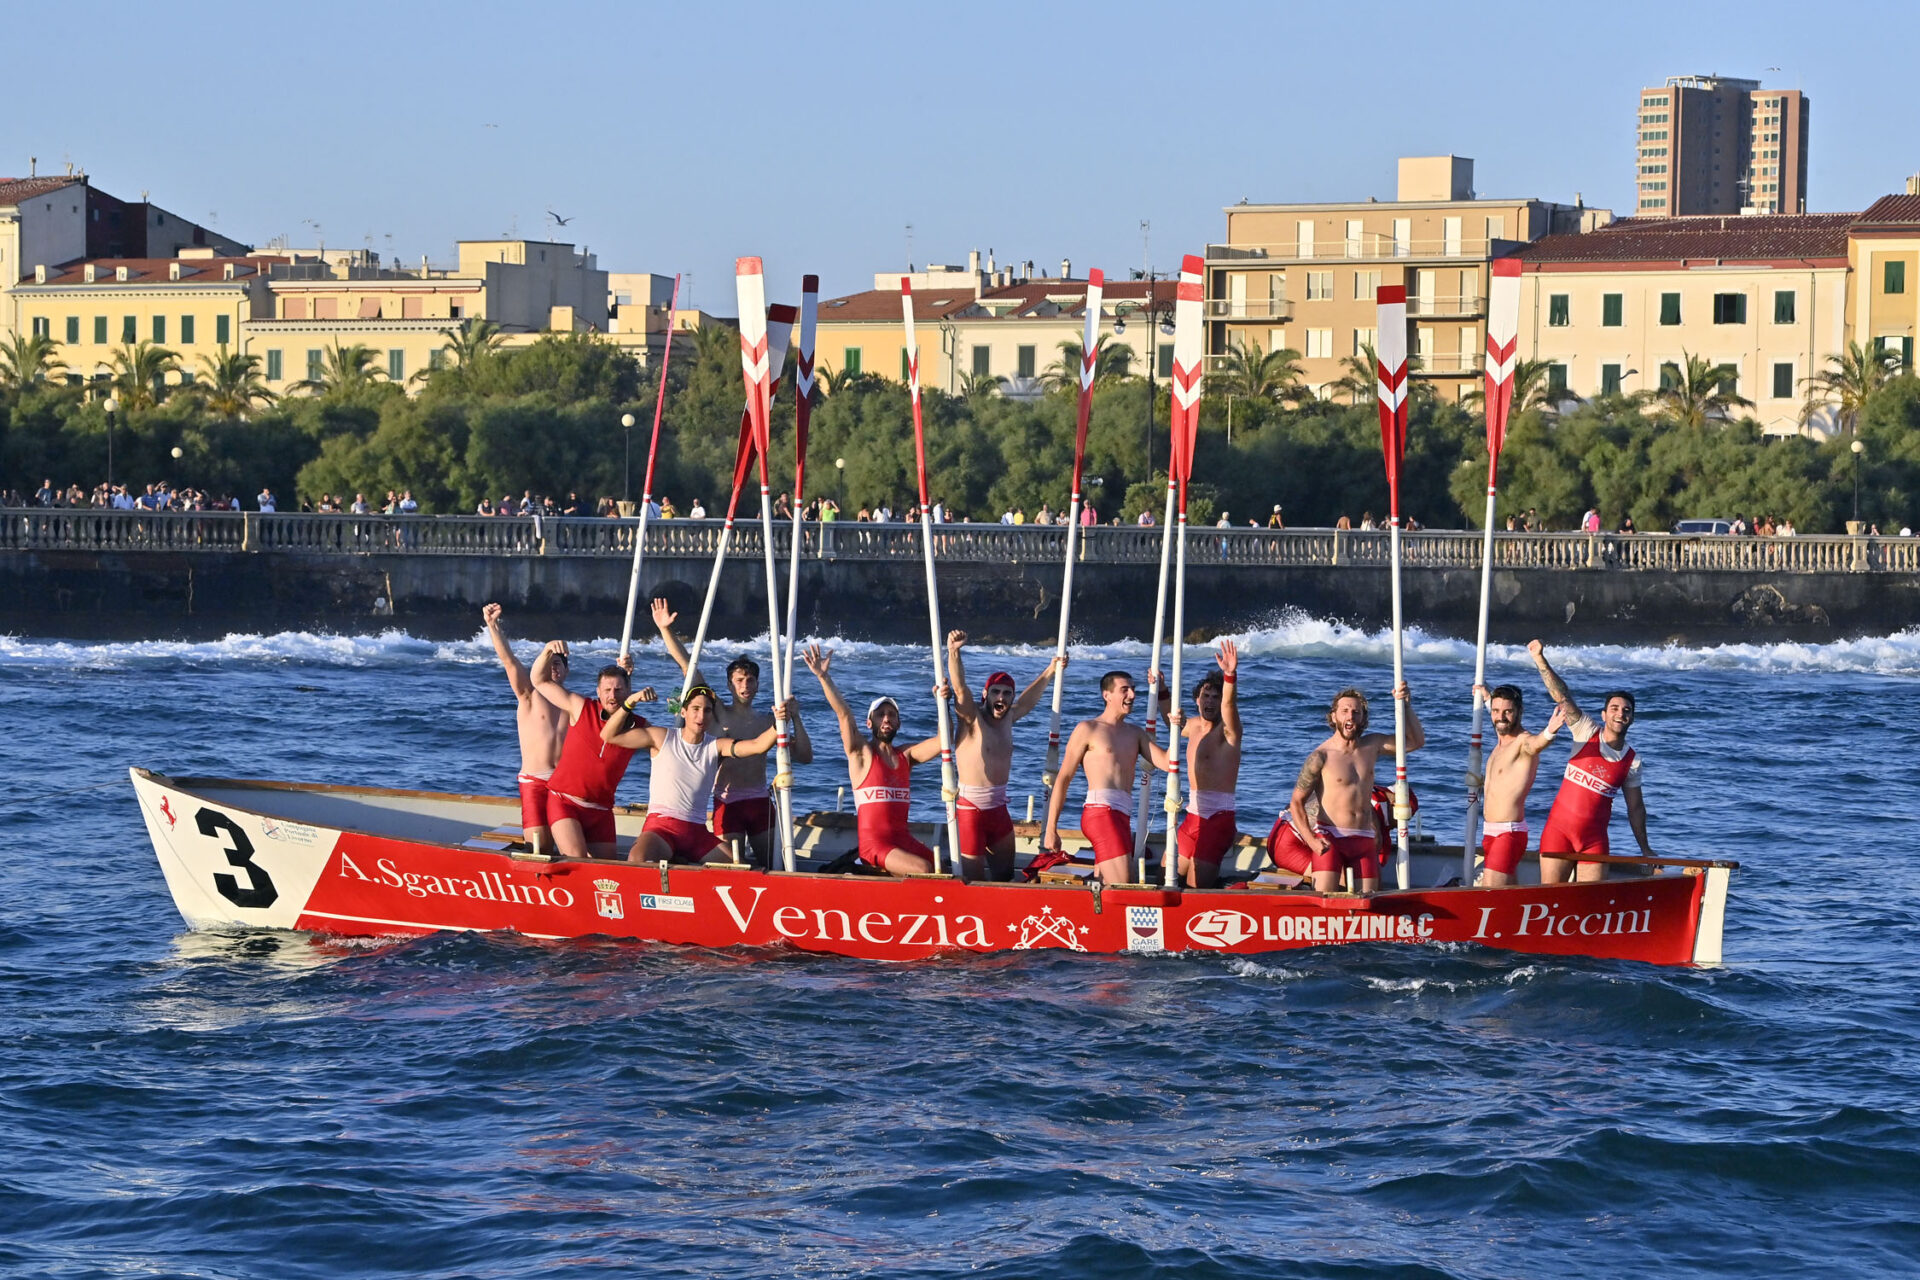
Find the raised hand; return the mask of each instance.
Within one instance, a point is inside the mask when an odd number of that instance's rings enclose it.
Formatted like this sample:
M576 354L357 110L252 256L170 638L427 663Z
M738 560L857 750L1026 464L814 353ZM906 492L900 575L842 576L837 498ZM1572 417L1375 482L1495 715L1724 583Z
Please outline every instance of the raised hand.
M677 612L671 611L666 600L662 598L656 597L651 601L651 615L657 629L664 631L669 629L677 619Z
M634 696L634 700L641 702L657 702L658 698L656 690L651 686L643 686Z
M1544 654L1544 647L1542 641L1536 638L1530 641L1527 647L1528 651L1537 662L1543 660Z
M1567 717L1566 706L1557 703L1546 724L1544 732L1550 735L1555 733L1566 724Z
M545 647L545 652L555 658L565 661L570 665L570 657L567 643L561 640L548 641Z
M802 652L803 661L810 671L818 677L823 678L827 675L833 654L831 650L824 649L817 643L809 643Z
M616 660L616 665L620 666L630 677L634 672L634 661L630 652L621 654Z
M497 603L489 603L482 608L483 626L491 628L497 625L502 615L502 606Z
M961 648L967 642L967 636L964 631L956 629L948 632L947 643L950 650Z
M1231 639L1221 639L1218 643L1216 654L1217 663L1224 677L1231 678L1236 675L1238 658L1237 647Z

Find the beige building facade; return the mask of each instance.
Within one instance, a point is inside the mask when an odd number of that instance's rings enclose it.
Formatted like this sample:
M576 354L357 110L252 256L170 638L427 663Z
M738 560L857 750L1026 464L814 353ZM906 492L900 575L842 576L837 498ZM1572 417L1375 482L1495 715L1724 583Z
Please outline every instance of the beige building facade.
M1484 343L1489 262L1543 235L1584 231L1610 221L1609 211L1524 198L1483 199L1474 194L1471 159L1444 156L1402 158L1396 200L1324 204L1242 204L1226 208L1227 241L1207 247L1207 354L1215 361L1236 346L1295 350L1306 385L1321 395L1347 372L1347 361L1376 341L1377 293L1382 285L1403 285L1408 292L1409 352L1419 360L1413 376L1430 383L1444 400L1457 400L1479 374Z
M1920 194L1887 195L1857 217L1850 229L1848 251L1854 285L1849 324L1853 338L1866 346L1898 351L1907 369L1914 368L1915 340L1920 324Z

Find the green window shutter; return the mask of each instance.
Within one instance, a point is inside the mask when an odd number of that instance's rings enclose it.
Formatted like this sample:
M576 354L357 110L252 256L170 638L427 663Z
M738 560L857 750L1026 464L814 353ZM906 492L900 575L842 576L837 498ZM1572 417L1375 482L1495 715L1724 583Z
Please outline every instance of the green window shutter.
M404 379L405 354L403 349L389 349L388 354L388 378L396 383Z
M1171 378L1173 371L1174 349L1170 342L1159 346L1157 354L1158 376L1162 378Z
M1669 391L1675 389L1680 384L1681 378L1679 366L1671 361L1660 365L1659 378L1659 388L1663 391Z
M985 376L990 374L990 347L986 345L974 345L971 352L972 372L974 376Z
M182 344L191 344L195 342L195 317L191 315L185 315L181 317L180 332L180 340Z
M1883 292L1887 294L1903 294L1905 279L1905 261L1889 261L1884 264L1883 277Z
M1036 347L1032 345L1022 345L1017 348L1017 374L1020 378L1031 379L1036 375Z
M1774 300L1774 324L1794 324L1796 316L1796 293L1790 290L1775 291Z
M307 349L307 379L317 380L321 377L324 365L324 352L320 349Z
M858 374L862 372L862 348L845 348L843 355L843 372L849 374Z
M1774 399L1791 399L1793 394L1794 378L1792 364L1782 362L1773 364L1773 379L1772 394Z
M266 354L266 376L269 381L280 381L283 376L283 360L282 351L278 349L269 349Z
M1719 391L1728 395L1738 395L1738 377L1737 366L1730 364L1723 364L1716 367L1715 371L1718 376L1717 386Z
M104 316L95 316L93 326L93 342L97 345L105 345L109 342L108 333L108 318Z
M228 345L231 341L231 317L224 314L216 316L216 343L220 345Z
M1660 318L1659 323L1664 326L1680 325L1681 321L1681 295L1675 292L1661 294Z
M151 319L151 329L152 341L157 344L164 344L167 340L167 325L165 316L156 314Z
M1914 352L1914 337L1906 336L1901 339L1901 358L1903 368L1911 370L1913 366Z
M903 383L908 381L910 372L908 354L904 346L901 351L900 378Z
M131 316L123 316L121 342L130 344L138 342L137 317Z
M1570 300L1567 294L1552 294L1549 299L1549 325L1553 327L1564 327L1570 324Z
M1601 382L1600 391L1602 396L1611 396L1620 394L1622 386L1622 368L1618 363L1602 364L1601 371Z
M1623 323L1623 295L1617 293L1603 294L1603 313L1602 324L1606 327L1620 327Z
M66 318L65 329L65 341L69 344L78 344L80 339L80 321L78 316L71 316Z

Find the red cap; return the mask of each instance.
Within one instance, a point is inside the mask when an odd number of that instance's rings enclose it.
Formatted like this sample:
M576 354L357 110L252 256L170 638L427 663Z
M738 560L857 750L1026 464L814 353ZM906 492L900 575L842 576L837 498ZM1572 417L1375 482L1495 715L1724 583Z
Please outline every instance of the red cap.
M983 693L989 691L997 685L1003 684L1010 688L1016 687L1013 677L1005 671L996 671L988 677L983 688Z

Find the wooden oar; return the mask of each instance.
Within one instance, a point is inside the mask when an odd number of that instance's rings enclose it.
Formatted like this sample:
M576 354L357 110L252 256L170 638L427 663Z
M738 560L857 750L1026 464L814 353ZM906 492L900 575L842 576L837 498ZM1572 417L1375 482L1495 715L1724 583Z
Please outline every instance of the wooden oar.
M918 358L910 277L902 276L901 283L910 397L915 440L921 527L925 567L934 680L936 686L944 680L942 635L931 521ZM935 696L941 755L942 796L947 818L947 841L957 867L959 859L956 801L957 785L953 755L953 740L947 698ZM943 872L941 845L935 841L933 870L937 875Z
M815 385L814 353L818 306L818 276L805 275L803 281L796 360L795 394L796 404L796 445L784 658L781 664L780 684L786 697L792 695L794 654L797 646L797 606L800 561L804 531L804 481L812 396ZM783 761L776 782L782 828L788 835L794 830L790 766ZM793 870L790 840L786 847L786 870Z
M1170 402L1171 473L1178 483L1177 542L1170 663L1172 707L1177 711L1183 700L1182 672L1189 485L1191 477L1203 391L1204 364L1201 305L1205 262L1195 254L1184 256L1176 293L1174 353ZM1177 882L1177 847L1183 756L1182 733L1170 715L1168 752L1172 762L1164 804L1167 817L1164 882L1170 888Z
M638 597L651 498L673 340L673 317L677 308L677 299L680 277L676 274L668 312L667 337L660 367L654 419L643 488L643 497L639 512L620 650L621 659L626 659L630 653Z
M1091 270L1086 298L1074 460L1063 573L1063 584L1056 650L1056 663L1066 657L1082 504L1082 477L1093 389L1097 372L1097 351L1104 286L1103 272ZM1044 788L1052 789L1060 756L1060 732L1064 687L1064 665L1056 666L1053 683L1047 755L1043 777Z
M1492 262L1484 373L1484 400L1489 455L1476 654L1467 776L1467 799L1461 882L1465 885L1473 884L1483 792L1482 704L1478 690L1484 686L1490 609L1490 584L1496 514L1497 468L1510 412L1517 353L1520 269L1519 259L1505 258Z
M1394 811L1397 840L1395 867L1397 887L1404 892L1410 885L1409 823L1411 807L1407 778L1405 708L1397 693L1404 679L1403 618L1402 614L1400 480L1405 448L1408 414L1406 291L1402 285L1380 287L1377 297L1377 400L1390 497L1390 541L1395 760Z

